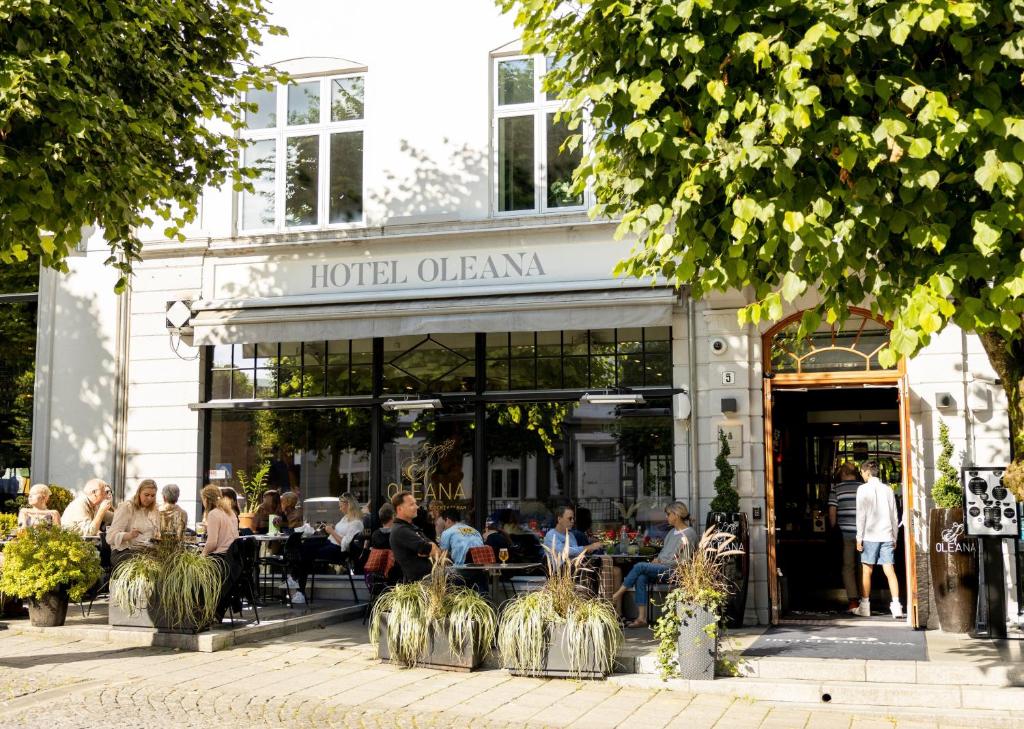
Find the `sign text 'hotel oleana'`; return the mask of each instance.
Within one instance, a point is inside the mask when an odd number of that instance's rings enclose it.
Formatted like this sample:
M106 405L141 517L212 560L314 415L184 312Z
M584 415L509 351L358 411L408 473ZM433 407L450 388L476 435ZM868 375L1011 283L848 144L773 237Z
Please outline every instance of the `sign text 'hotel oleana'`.
M441 256L428 256L415 260L396 258L381 260L327 263L314 263L310 265L312 289L341 289L409 284L460 283L470 281L526 279L547 276L539 253L532 251L518 251L509 253Z

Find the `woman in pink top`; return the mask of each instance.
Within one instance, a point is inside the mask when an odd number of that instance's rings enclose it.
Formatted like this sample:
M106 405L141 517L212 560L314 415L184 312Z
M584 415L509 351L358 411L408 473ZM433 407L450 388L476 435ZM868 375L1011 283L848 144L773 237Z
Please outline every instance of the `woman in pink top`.
M231 545L239 536L237 521L233 514L222 504L220 488L213 486L205 486L201 493L205 514L207 537L202 553L205 556L226 554Z

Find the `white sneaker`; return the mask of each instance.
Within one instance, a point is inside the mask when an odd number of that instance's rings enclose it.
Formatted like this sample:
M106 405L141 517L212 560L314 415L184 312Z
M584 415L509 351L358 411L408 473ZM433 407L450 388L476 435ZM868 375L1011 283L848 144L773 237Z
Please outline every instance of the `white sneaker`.
M291 598L291 602L292 606L301 605L306 605L306 600L304 594L301 592L295 592Z
M890 611L894 619L901 619L905 617L902 608L900 601L894 601L890 603Z
M860 604L853 613L860 617L871 617L870 601L862 600Z
M295 579L289 574L286 579L286 587L290 590L299 590L299 585Z

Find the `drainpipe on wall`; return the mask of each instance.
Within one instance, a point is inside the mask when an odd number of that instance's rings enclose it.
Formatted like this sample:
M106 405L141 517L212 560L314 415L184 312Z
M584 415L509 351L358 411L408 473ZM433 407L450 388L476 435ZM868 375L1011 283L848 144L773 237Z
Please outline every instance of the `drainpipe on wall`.
M969 390L969 371L968 342L966 332L961 328L962 366L963 408L965 427L965 448L964 465L973 465L975 452L974 443L974 430L970 411L968 406Z
M130 291L130 284L118 297L116 312L115 350L114 357L114 384L115 396L112 441L113 448L112 483L115 499L120 500L124 499L126 474L126 432L128 401L128 345L130 337L131 306Z
M696 315L694 301L688 289L686 293L687 308L688 378L690 405L691 410L688 427L689 462L689 501L688 505L692 515L696 515L700 525L699 498L699 464L698 411L699 394L697 388L697 360Z

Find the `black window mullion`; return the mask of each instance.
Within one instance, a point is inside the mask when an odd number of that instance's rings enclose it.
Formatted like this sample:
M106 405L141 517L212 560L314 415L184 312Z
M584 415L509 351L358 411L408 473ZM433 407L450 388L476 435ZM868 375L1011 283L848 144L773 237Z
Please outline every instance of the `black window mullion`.
M647 373L648 369L647 365L646 342L646 328L641 328L641 382L645 387L647 383Z

